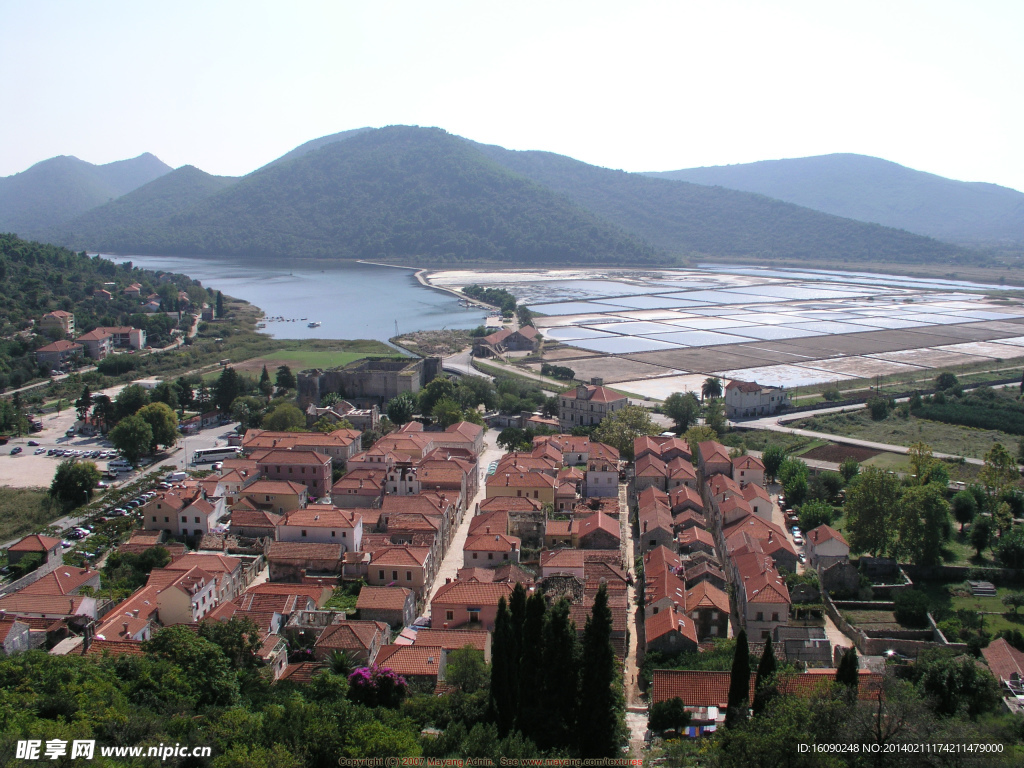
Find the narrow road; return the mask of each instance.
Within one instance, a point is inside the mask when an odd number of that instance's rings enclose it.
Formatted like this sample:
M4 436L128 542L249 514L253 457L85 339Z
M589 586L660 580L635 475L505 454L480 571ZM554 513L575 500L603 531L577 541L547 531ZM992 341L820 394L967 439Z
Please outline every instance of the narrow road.
M448 549L436 574L424 604L422 616L427 618L430 614L430 603L436 593L445 583L447 579L456 579L458 569L463 568L463 548L466 541L471 520L475 514L476 506L486 498L486 489L485 485L487 466L493 461L498 459L505 452L496 445L499 430L488 429L484 434L485 447L478 460L479 486L477 494L467 505L463 518L450 543Z

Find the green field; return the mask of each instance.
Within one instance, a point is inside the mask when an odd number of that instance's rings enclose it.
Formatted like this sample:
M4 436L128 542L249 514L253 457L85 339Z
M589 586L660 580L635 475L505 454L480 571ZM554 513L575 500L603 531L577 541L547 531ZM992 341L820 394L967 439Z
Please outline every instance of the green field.
M18 489L0 486L0 541L6 541L44 528L48 523L61 515L59 508L51 505L48 494L40 489Z
M789 433L755 429L740 429L734 428L718 438L722 444L732 447L739 447L742 442L748 449L761 451L769 445L775 445L782 448L792 455L799 455L814 448L829 444L825 440Z
M999 442L1012 449L1019 444L1020 437L995 430L984 430L908 417L892 415L881 421L872 420L867 410L844 413L828 414L794 422L790 426L831 434L847 436L877 442L907 446L920 442L926 443L936 452L981 459L994 443Z
M265 364L272 378L277 367L287 365L294 373L302 370L314 368L326 369L346 365L354 361L372 356L389 356L398 358L403 357L392 348L381 342L370 340L308 340L306 341L292 341L286 346L243 360L231 359L231 366L238 372L258 376ZM208 380L217 378L221 371L217 369L205 374L203 378Z

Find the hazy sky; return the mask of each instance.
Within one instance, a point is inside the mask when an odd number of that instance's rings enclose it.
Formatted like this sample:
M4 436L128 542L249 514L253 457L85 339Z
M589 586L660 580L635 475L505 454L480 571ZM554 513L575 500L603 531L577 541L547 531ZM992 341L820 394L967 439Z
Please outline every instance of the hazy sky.
M1024 191L1024 1L737 0L488 2L484 0L334 1L73 2L0 0L0 176L18 172L41 160L64 153L99 164L150 151L174 167L190 163L212 174L245 174L311 138L357 127L408 124L439 126L453 133L514 149L545 149L602 166L632 170L664 170L840 152L869 154L956 179L994 182Z

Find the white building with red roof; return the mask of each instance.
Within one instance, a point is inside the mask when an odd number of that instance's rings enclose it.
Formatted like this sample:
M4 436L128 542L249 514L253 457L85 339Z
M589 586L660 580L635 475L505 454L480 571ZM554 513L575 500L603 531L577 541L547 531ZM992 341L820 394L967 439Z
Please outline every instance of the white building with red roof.
M321 505L317 504L294 510L285 515L278 523L276 533L276 541L341 544L343 552L360 551L362 544L363 526L362 517L355 510L343 510L330 505Z
M498 532L492 534L484 533L468 536L463 548L464 567L493 567L510 563L519 563L521 542L519 538Z
M773 414L790 405L788 391L781 387L772 387L759 385L755 382L748 382L733 380L726 385L724 396L727 418L743 418L767 415Z
M808 532L806 536L808 560L810 568L817 568L819 564L824 568L836 562L849 560L850 546L841 533L825 524L823 524Z
M578 426L596 426L607 416L626 407L628 398L604 386L602 378L593 378L590 385L579 384L576 388L559 395L559 422L561 430L568 432Z

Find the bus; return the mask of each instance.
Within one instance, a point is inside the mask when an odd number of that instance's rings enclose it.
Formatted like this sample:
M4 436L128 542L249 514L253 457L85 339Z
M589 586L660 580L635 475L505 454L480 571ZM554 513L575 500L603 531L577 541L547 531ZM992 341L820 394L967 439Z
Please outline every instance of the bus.
M212 448L196 449L193 454L191 461L192 464L207 464L228 459L237 458L241 453L241 448L237 446L225 446Z

